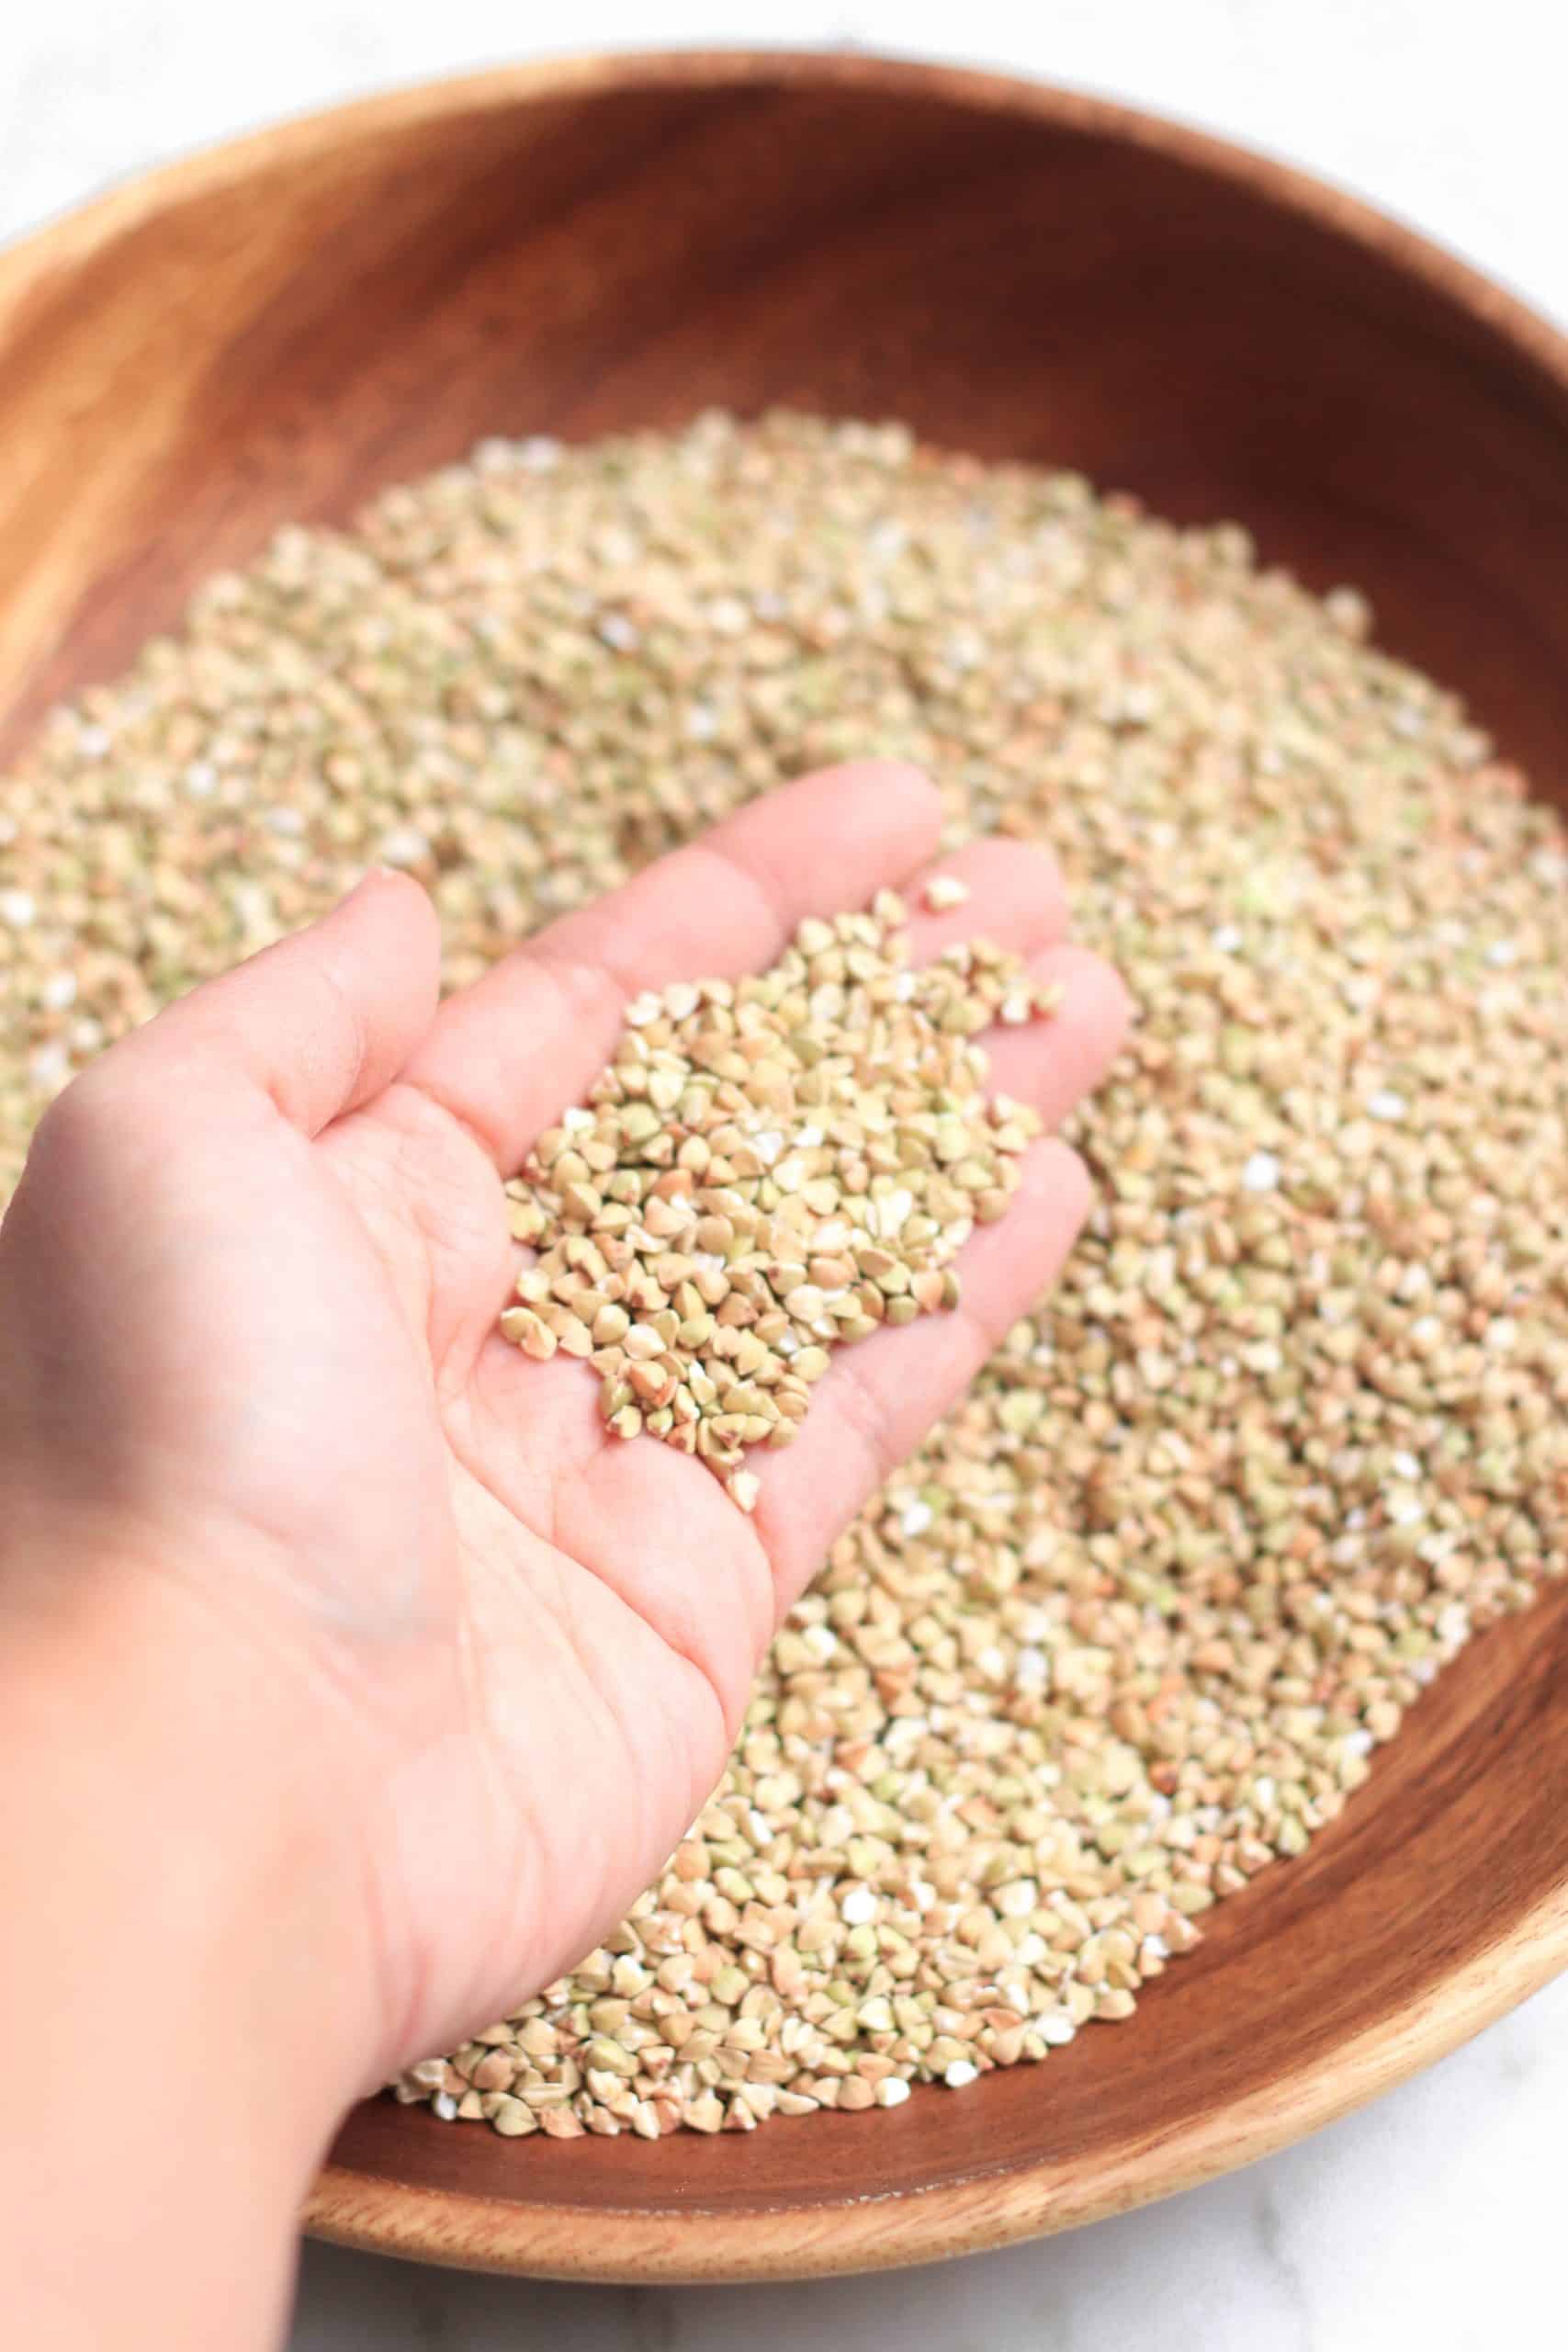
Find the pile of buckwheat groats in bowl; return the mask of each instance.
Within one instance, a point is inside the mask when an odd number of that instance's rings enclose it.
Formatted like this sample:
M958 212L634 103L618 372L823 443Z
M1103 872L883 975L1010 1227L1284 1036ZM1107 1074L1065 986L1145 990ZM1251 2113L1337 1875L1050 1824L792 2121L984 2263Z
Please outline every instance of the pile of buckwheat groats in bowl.
M322 909L369 857L411 865L441 907L453 980L785 775L859 752L918 760L944 785L953 842L987 830L1044 839L1064 865L1079 934L1122 967L1140 1017L1121 1067L1073 1127L1100 1184L1090 1227L1054 1296L1017 1326L960 1408L839 1544L776 1642L724 1784L624 1926L574 1972L449 2057L413 2068L398 2092L509 2133L748 2129L775 2114L901 2103L913 2078L960 2086L1131 2011L1137 1987L1196 1939L1201 1914L1337 1814L1411 1702L1474 1630L1568 1563L1568 849L1561 821L1526 797L1449 695L1368 646L1369 613L1349 589L1318 600L1256 563L1239 529L1177 530L1069 477L919 449L899 427L704 417L687 432L583 447L487 442L470 463L384 495L350 534L287 530L249 573L211 582L179 639L151 643L127 678L56 714L0 792L0 1151L8 1184L37 1114L75 1066L170 994Z

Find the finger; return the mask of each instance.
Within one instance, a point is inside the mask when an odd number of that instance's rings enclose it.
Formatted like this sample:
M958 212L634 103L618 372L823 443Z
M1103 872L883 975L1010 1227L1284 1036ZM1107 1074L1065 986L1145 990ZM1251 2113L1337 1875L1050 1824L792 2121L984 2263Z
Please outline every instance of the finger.
M929 962L953 944L979 937L1028 957L1066 936L1069 913L1061 876L1054 857L1037 845L988 838L970 844L928 868L901 888L910 916L908 930L911 958L917 965ZM966 895L955 905L932 910L925 895L931 883L960 885Z
M1113 968L1086 948L1064 943L1031 959L1032 978L1061 989L1061 1001L1054 1015L1013 1027L994 1023L979 1039L989 1061L988 1089L1009 1095L1036 1109L1048 1131L1055 1130L1085 1095L1098 1085L1124 1042L1130 1020L1130 1001L1124 985Z
M406 1076L477 1134L504 1174L520 1165L536 1133L591 1082L608 1057L628 997L674 979L728 976L772 963L806 914L863 906L884 884L895 884L930 855L941 828L936 789L917 770L890 763L865 763L823 772L752 804L694 843L656 863L621 889L548 927L445 1006Z
M438 1000L440 940L435 912L423 890L411 877L388 871L372 873L328 915L175 1002L105 1057L87 1076L107 1085L153 1073L168 1102L177 1105L186 1088L207 1098L233 1085L265 1094L288 1121L310 1136L389 1085L429 1027Z
M961 1305L839 1350L816 1391L796 1441L782 1453L754 1452L748 1464L761 1478L756 1522L775 1566L782 1608L792 1604L840 1531L962 1393L1015 1320L1050 1286L1079 1229L1090 1196L1088 1174L1076 1153L1057 1140L1033 1145L1022 1162L1020 1189L1004 1219L979 1231L960 1255Z

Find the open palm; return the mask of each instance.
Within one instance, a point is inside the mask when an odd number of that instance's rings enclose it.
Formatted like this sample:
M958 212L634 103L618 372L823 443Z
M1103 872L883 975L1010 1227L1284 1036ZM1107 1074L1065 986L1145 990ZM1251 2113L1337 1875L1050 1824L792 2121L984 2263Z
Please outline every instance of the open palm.
M867 766L813 778L757 805L591 909L562 920L439 1008L434 912L408 880L377 876L321 923L189 997L98 1062L51 1112L0 1238L0 1401L6 1406L9 1492L60 1490L225 1640L240 1640L283 1701L282 1732L354 1818L379 2007L373 2067L388 2071L472 2030L592 1946L655 1872L717 1780L764 1645L839 1530L962 1388L1008 1325L1049 1280L1083 1214L1083 1170L1060 1143L1033 1147L1015 1208L964 1253L964 1306L840 1352L793 1447L756 1457L761 1500L748 1520L702 1465L665 1446L609 1438L586 1366L528 1361L495 1328L518 1265L502 1190L539 1130L584 1092L610 1052L627 995L676 978L753 969L773 961L803 915L863 905L881 884L912 883L937 845L938 796L908 770ZM1119 984L1093 957L1064 944L1060 888L1037 851L989 842L947 861L970 885L967 905L915 922L916 956L983 931L1066 984L1057 1020L991 1039L996 1082L1058 1122L1114 1053L1124 1016Z

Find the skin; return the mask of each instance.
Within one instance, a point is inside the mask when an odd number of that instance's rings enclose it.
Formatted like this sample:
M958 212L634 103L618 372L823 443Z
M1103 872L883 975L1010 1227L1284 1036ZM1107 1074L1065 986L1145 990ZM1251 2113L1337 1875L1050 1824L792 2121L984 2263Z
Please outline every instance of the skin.
M437 1006L437 920L416 883L376 874L323 922L193 994L96 1062L48 1114L0 1238L0 1996L14 2073L0 2143L0 2200L15 2246L6 2296L17 2342L62 2347L266 2346L285 2324L297 2204L345 2105L415 2058L450 2045L570 1966L652 1878L719 1777L764 1645L836 1533L965 1385L1007 1325L1048 1284L1086 1209L1085 1172L1058 1141L1032 1148L1018 1204L964 1253L964 1307L840 1351L793 1448L754 1455L762 1499L748 1520L703 1467L663 1446L607 1437L586 1366L528 1361L495 1330L516 1269L501 1183L607 1058L627 995L676 978L765 967L803 916L865 903L883 883L917 890L937 848L938 796L910 770L861 766L793 786L526 944L471 989ZM1036 849L991 842L943 863L970 885L968 903L915 922L916 955L986 932L1066 986L1057 1019L991 1037L997 1084L1058 1122L1113 1057L1126 1015L1115 977L1068 944L1057 876Z

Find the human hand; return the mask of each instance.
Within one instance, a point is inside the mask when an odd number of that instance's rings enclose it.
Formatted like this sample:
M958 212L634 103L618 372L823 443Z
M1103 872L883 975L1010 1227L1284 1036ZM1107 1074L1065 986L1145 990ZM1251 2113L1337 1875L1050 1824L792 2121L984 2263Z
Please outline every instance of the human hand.
M874 767L817 777L762 801L596 906L560 921L438 1010L436 917L412 881L377 876L320 924L197 991L101 1058L50 1112L0 1238L0 1460L9 1516L0 1612L86 1649L107 1623L129 1674L224 1693L225 1738L256 1752L252 1787L280 1821L308 1823L335 1900L324 1959L342 1988L340 2101L489 2020L589 1949L651 1878L717 1780L764 1645L840 1527L961 1390L1012 1319L1047 1285L1085 1208L1084 1171L1061 1143L1033 1146L1010 1214L964 1250L963 1307L840 1351L794 1447L755 1457L762 1497L749 1520L702 1466L662 1445L609 1438L584 1365L531 1363L496 1331L517 1267L502 1187L539 1130L584 1092L611 1050L626 998L648 985L766 966L805 914L856 906L921 871L938 839L937 795L909 771ZM983 932L1066 985L1056 1020L992 1038L995 1081L1057 1123L1111 1057L1124 1022L1121 987L1097 960L1064 944L1060 888L1038 851L992 841L958 855L969 902L913 924L916 955Z

